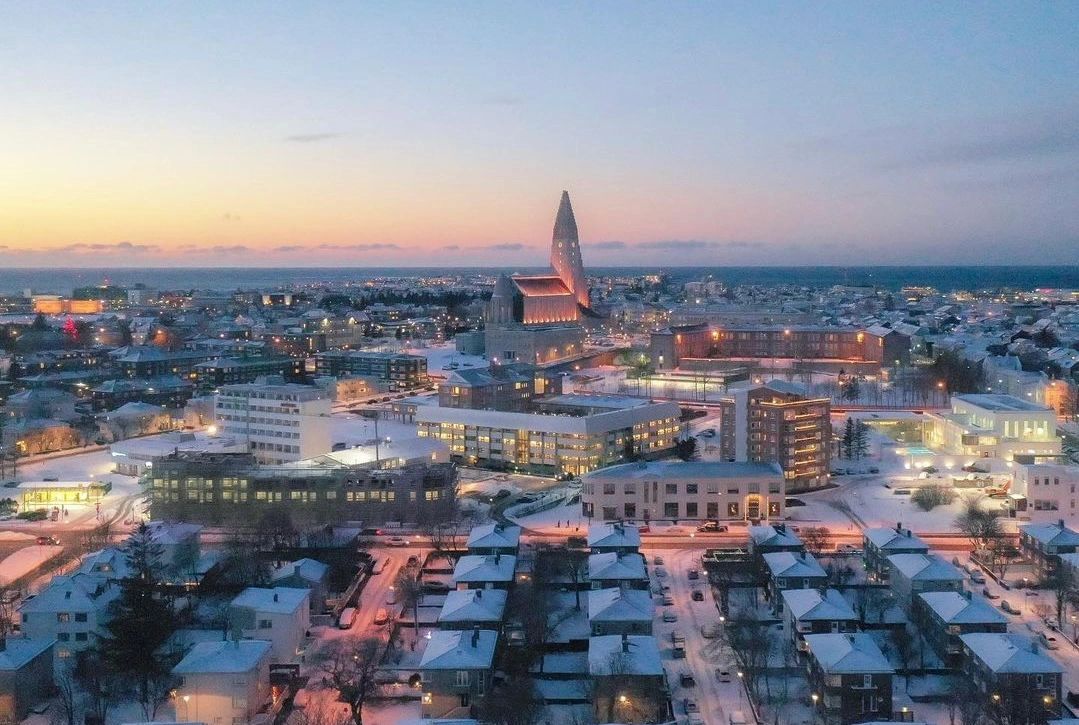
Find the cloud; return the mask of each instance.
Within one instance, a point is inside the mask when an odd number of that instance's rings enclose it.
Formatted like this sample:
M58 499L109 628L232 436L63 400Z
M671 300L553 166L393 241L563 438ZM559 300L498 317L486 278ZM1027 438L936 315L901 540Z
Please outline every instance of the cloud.
M283 253L294 252L304 250L308 248L301 245L284 245L276 247L271 250L273 252Z
M199 254L236 254L247 253L253 251L250 247L243 245L214 245L207 247L188 247L189 250Z
M228 222L236 222L240 221L240 216L227 212L221 215L221 220Z
M325 250L362 252L384 250L401 250L400 246L394 243L361 243L349 245L329 244L319 244L316 249Z
M524 244L516 242L510 243L500 243L470 248L479 251L505 252L520 251L531 248Z
M285 142L298 143L309 143L325 141L342 137L345 134L338 132L318 132L292 135L284 137Z
M759 242L737 240L723 241L697 240L657 240L635 244L634 248L640 250L671 250L680 251L718 249L749 249L761 247Z
M154 252L160 249L159 245L139 244L125 241L117 243L93 243L77 242L57 248L53 251L68 253L111 253L115 252L136 253Z
M627 243L620 241L598 241L600 242L586 243L584 246L589 249L604 250L619 250L627 248Z

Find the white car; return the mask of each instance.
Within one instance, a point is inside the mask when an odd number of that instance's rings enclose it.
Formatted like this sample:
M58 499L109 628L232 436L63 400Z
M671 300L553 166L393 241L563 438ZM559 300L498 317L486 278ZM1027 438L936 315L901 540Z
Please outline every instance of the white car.
M398 536L387 538L386 545L392 547L404 547L409 545L408 540Z

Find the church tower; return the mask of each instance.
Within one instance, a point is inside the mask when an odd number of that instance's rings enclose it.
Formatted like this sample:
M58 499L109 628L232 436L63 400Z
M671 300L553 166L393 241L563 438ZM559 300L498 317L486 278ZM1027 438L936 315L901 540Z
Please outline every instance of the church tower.
M575 296L577 302L581 307L588 308L590 304L588 284L584 273L577 227L568 192L563 190L554 226L550 262L555 273Z

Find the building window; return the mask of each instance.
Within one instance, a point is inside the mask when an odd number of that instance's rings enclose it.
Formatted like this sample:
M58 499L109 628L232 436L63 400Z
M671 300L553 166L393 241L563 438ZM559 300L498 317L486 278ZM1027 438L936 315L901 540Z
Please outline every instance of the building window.
M258 622L258 629L268 629L272 628L272 621L268 619L259 619Z
M470 683L470 671L457 671L456 676L456 685L459 687L467 687Z
M727 508L727 513L728 517L739 517L739 502L729 502Z
M677 518L679 515L679 506L677 502L669 502L664 504L664 516L671 518Z

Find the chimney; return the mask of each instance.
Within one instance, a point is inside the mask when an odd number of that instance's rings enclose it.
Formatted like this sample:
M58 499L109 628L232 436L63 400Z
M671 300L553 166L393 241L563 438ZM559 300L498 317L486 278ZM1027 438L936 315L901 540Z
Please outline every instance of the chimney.
M1058 526L1062 529L1066 528L1065 527L1065 523L1064 519L1059 519L1058 522Z
M500 563L501 553L499 552L495 554L494 562L497 567Z
M279 594L275 591L273 595L273 600L276 604L279 600Z
M475 597L477 600L482 599L482 589L476 589L475 592Z
M897 522L896 525L896 531L900 533L902 532L902 522Z
M629 643L628 636L625 632L622 635L622 640L621 644L623 653L629 653Z
M473 630L471 642L472 649L478 647L478 645L480 634L480 629L478 625L476 625Z
M0 636L0 652L2 652L6 650L6 636Z

